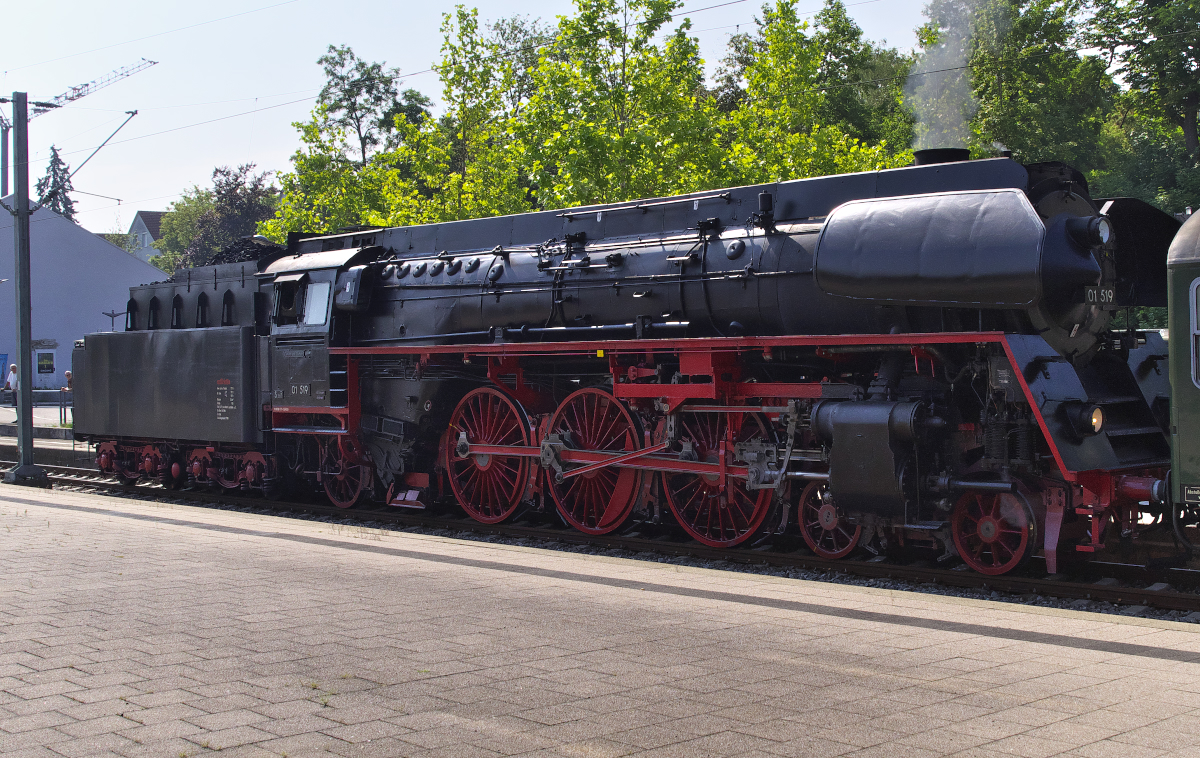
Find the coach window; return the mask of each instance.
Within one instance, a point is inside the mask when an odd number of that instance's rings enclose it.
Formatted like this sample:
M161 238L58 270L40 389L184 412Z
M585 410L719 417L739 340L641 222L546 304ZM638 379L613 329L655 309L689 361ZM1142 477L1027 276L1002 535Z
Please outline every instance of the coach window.
M196 326L199 328L207 327L209 319L209 307L207 294L202 292L197 299Z
M125 331L133 331L137 330L137 321L138 305L136 301L131 298L127 303Z
M1194 385L1200 388L1200 277L1192 282L1190 298L1191 342L1192 377Z
M226 290L222 299L222 315L221 322L222 326L231 326L237 324L235 305L235 297L231 290Z
M313 282L308 285L305 299L303 324L307 326L314 326L323 325L326 321L331 286L331 282Z
M160 302L156 296L150 300L148 311L147 326L147 330L154 330L160 328L159 316L160 314Z
M171 328L174 329L183 328L183 298L179 295L175 295L172 301Z

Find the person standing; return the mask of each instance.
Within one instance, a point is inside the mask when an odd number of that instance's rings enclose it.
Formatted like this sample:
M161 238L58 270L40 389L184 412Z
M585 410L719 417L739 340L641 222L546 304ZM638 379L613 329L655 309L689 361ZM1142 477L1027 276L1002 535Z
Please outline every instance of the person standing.
M15 409L17 405L18 377L16 364L11 364L5 382L4 389L12 391L12 405Z
M12 406L15 410L17 408L18 398L18 377L16 364L11 364L5 382L4 389L11 390ZM15 416L12 423L18 423Z

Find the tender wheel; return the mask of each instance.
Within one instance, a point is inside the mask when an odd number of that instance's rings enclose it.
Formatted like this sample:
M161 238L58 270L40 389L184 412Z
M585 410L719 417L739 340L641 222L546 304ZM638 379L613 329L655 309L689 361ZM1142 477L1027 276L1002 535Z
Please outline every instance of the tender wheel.
M568 524L585 533L596 535L609 533L621 526L631 514L642 487L644 472L634 468L605 467L557 483L551 475L550 489L560 515ZM595 388L585 388L577 391L566 398L550 419L548 433L569 436L574 449L630 452L641 448L642 434L638 424L623 404L606 391Z
M859 543L862 530L861 525L848 523L830 499L825 497L830 489L827 482L814 481L809 483L801 493L798 509L798 521L803 538L810 549L818 556L828 559L838 559L849 555Z
M774 489L748 490L745 480L727 476L726 490L722 493L720 476L670 472L663 472L663 485L668 504L681 527L697 541L712 547L730 547L744 542L757 531L769 511ZM726 442L727 460L732 461L733 443L769 436L768 429L759 416L751 413L681 413L681 438L691 443L698 461L715 463L719 461L721 441Z
M969 492L958 498L951 515L951 526L953 541L961 557L970 568L985 575L1000 575L1016 569L1028 559L1036 542L1036 527L1030 506L1022 495L1011 493L987 493Z
M325 493L332 504L339 508L349 508L356 504L368 478L368 466L363 465L361 451L353 439L344 437L331 439L328 444L326 462L322 477Z
M212 466L211 454L206 449L195 449L189 454L186 469L186 478L189 486L206 485L210 483L209 471Z
M469 454L462 458L456 451L460 435L465 433L468 444L516 446L531 446L529 423L521 408L503 392L493 388L479 388L470 392L461 400L451 416L448 434L444 436L451 490L464 511L475 520L489 524L501 522L511 516L523 498L529 483L533 467L531 458L522 456L482 455Z

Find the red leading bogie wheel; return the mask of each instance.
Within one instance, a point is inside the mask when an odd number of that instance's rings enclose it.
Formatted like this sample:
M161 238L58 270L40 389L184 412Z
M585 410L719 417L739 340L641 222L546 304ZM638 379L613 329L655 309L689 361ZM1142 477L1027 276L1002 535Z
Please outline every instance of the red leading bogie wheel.
M458 503L469 516L482 523L493 524L503 521L511 516L523 499L529 484L533 467L532 458L523 456L467 454L464 458L456 453L460 434L464 434L469 445L531 446L529 422L520 406L507 395L496 388L485 387L473 390L465 395L453 412L444 441L449 483Z
M967 492L955 503L951 516L952 538L960 556L971 569L986 575L998 575L1007 573L1019 567L1030 555L1034 546L1036 529L1032 512L1026 499L1018 493L999 493Z
M798 521L805 543L817 556L828 559L838 559L849 555L859 543L862 529L861 525L850 524L831 501L825 497L829 487L827 482L814 481L809 483L801 493L798 509Z
M644 473L641 469L622 467L604 467L578 476L565 478L562 482L555 481L551 471L550 490L560 515L568 524L585 533L596 535L609 533L620 527L631 514L642 487ZM549 434L568 434L575 449L632 452L642 447L642 433L639 425L623 403L604 390L596 388L585 388L572 393L562 402L549 421L548 430Z
M749 490L746 480L727 476L723 492L719 475L663 472L663 486L668 504L681 527L692 537L703 544L715 547L730 547L740 544L756 533L770 509L774 489ZM768 433L765 425L757 415L750 413L705 413L680 414L681 438L690 442L699 462L718 463L721 455L721 442L725 443L727 462L732 462L733 444L757 437L766 438Z

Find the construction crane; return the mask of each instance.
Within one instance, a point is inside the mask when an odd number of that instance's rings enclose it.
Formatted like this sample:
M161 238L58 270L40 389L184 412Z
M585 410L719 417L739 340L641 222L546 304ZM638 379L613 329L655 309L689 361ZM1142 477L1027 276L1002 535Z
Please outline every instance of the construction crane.
M115 70L90 82L72 87L65 92L44 103L35 103L29 118L30 120L53 109L74 101L157 64L157 62L142 58L139 62ZM9 188L9 136L12 123L0 112L0 197L8 196Z
M117 81L142 71L158 63L142 58L138 63L120 68L90 82L72 87L65 92L48 101L43 105L35 103L30 116L30 120L51 110L84 97Z

